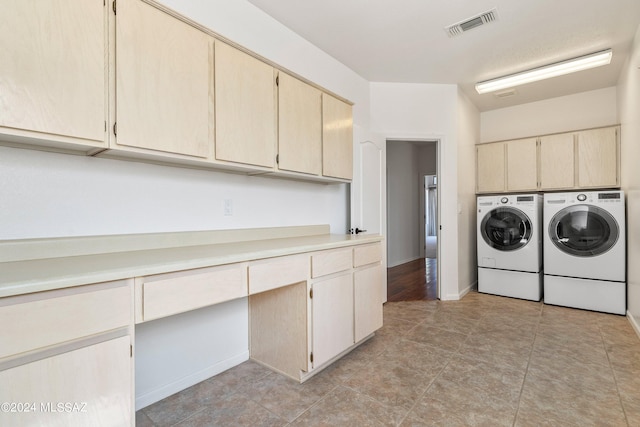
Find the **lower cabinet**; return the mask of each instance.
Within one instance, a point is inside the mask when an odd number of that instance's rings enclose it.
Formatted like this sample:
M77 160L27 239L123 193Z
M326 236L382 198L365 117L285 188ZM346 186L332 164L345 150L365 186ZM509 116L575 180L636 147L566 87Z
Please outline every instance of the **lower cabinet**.
M136 278L136 323L160 318L247 296L247 281L246 266L240 263L226 266L205 268L147 276Z
M384 271L382 265L379 264L354 272L354 297L355 341L358 342L382 327L383 323L383 303L386 299L383 278Z
M131 341L129 336L120 337L41 359L12 368L0 371L0 401L4 405L0 413L0 426L58 426L62 427L109 426L125 426L132 425L132 378L130 349Z
M313 366L320 366L341 353L354 344L354 298L352 274L350 273L313 283L312 312Z
M0 343L0 401L3 405L0 415L0 426L44 425L49 426L124 426L133 424L132 341L131 335L133 288L132 279L10 297L0 299Z
M263 286L262 281L270 281L267 275L260 281L259 276L250 274L253 266L249 266L249 282L250 352L251 358L273 369L299 381L303 381L370 335L382 326L383 304L385 300L384 273L381 263L381 243L375 243L311 253L306 256L311 260L310 270L306 262L307 277L302 280L300 276L295 276L297 282L289 284L280 283L279 287ZM260 269L270 271L270 264L277 266L285 262L287 256L259 262ZM251 289L267 289L263 292L254 293Z

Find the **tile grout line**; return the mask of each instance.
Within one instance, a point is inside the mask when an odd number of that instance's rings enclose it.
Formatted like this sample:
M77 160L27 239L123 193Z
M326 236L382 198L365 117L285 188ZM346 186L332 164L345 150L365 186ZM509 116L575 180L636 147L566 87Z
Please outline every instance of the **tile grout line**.
M622 401L622 397L618 383L618 379L615 370L613 366L609 355L609 351L607 351L606 342L605 344L604 336L600 322L597 322L598 328L607 359L612 376L615 384L619 402L626 422L627 426L629 426L629 420L627 415L627 411Z
M442 374L449 365L455 356L459 355L460 349L464 344L468 340L472 334L472 331L466 336L464 341L459 345L455 352L451 352L446 364L442 367L438 373L431 381L427 387L415 400L411 407L397 425L398 427L402 424L417 405L420 399L424 397L428 392L436 380L440 378ZM416 327L424 322L424 321L419 323ZM432 346L426 345L427 348ZM483 315L480 320L485 317Z
M512 426L515 427L517 422L521 404L522 398L522 394L526 383L527 377L529 373L529 369L533 352L535 348L535 344L542 319L543 312L544 308L544 304L540 305L538 320L536 327L535 333L533 339L527 362L527 366L525 370L525 373L520 390L517 407Z

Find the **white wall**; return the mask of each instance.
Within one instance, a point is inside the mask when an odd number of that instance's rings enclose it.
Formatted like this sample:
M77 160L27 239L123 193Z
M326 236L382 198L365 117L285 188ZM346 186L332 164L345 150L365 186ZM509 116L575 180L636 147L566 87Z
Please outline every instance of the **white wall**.
M480 115L477 109L459 89L458 91L458 110L457 114L458 136L458 244L459 292L464 294L477 284L476 225L475 164L475 144L479 142L480 134Z
M139 233L260 227L314 224L330 224L333 232L341 233L347 229L346 205L348 196L347 184L326 185L268 178L254 177L201 170L178 168L114 160L0 147L0 239ZM224 216L223 202L226 198L233 201L233 216Z
M618 123L616 99L616 87L612 87L520 105L481 113L481 127L480 142L489 142L541 135L612 125Z
M417 153L419 173L421 176L428 175L437 175L437 143L434 142L432 143L421 144L417 146Z
M420 258L420 244L424 241L420 233L420 183L418 147L409 142L395 141L387 143L387 235L388 267L396 266Z
M618 96L619 118L621 125L621 168L622 188L627 196L627 282L628 286L627 305L631 319L640 335L640 265L637 261L640 257L640 174L638 170L638 162L640 158L640 28L639 26L634 42L631 57L621 74L618 86Z
M457 206L458 173L457 156L457 87L453 85L392 83L377 83L371 83L371 129L386 139L405 140L440 140L439 188L440 194L440 222L442 229L440 236L440 273L441 299L459 299L458 272L458 229Z

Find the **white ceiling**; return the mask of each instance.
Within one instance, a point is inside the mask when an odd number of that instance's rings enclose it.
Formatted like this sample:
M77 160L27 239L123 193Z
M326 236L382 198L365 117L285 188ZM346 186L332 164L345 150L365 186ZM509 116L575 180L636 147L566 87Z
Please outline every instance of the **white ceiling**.
M247 0L341 62L369 81L451 84L458 84L480 111L489 110L616 85L622 67L629 53L632 41L640 22L640 0L299 0ZM610 65L518 87L514 96L499 99L493 94L477 95L474 83L602 50L613 48L613 58ZM497 7L498 20L450 38L445 31L445 27L484 12Z

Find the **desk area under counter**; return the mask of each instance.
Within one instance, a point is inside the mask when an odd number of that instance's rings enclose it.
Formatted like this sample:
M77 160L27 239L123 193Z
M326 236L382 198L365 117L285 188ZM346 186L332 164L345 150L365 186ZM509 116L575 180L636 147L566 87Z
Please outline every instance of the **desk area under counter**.
M11 325L24 324L36 329L47 321L46 310L22 310L35 302L55 306L58 301L71 300L57 315L65 326L95 313L106 318L93 328L77 328L51 342L38 340L38 331L29 349L18 348L10 355L0 354L0 400L37 401L48 402L66 395L49 396L50 390L64 392L66 387L85 393L89 412L75 421L88 426L105 413L116 414L127 424L133 424L135 410L223 371L250 358L298 381L304 381L370 337L382 324L382 305L386 298L386 283L382 258L381 236L329 234L329 227L322 225L256 229L11 241L0 242L0 319ZM225 347L225 339L231 336L234 343L227 347L246 348L205 369L197 367L195 372L179 372L165 384L152 386L155 390L143 390L144 370L163 362L164 352L156 346L157 337L187 335L190 327L198 328L212 347ZM39 364L58 363L62 373L79 363L78 357L88 359L86 365L94 367L75 381L41 387L43 383L62 379L45 377ZM104 385L105 389L85 389L84 382L93 375L108 377L114 374L108 369L115 369L124 380L118 389L102 380L92 382ZM4 329L0 336L0 344L16 341L16 334L25 333L17 326ZM0 423L17 421L14 415L25 416L28 421L53 414L0 414ZM99 300L103 310L96 310L92 295L99 291L110 296ZM196 349L176 352L191 360ZM109 407L98 405L108 395ZM110 363L103 371L101 362L108 359ZM11 385L17 381L24 385L17 389Z

